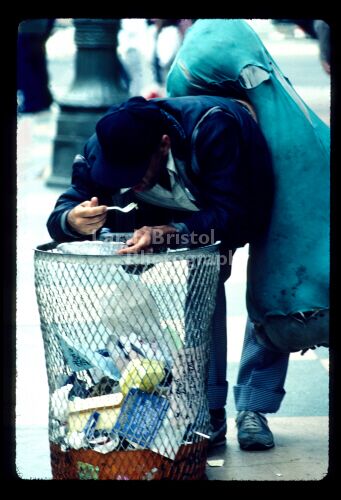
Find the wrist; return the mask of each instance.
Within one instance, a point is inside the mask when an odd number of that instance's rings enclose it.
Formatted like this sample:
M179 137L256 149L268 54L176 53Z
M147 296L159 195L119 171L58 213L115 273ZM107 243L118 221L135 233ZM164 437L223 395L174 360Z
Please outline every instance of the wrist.
M64 212L61 217L60 224L61 222L61 227L64 233L68 236L70 236L76 238L80 238L81 234L77 232L77 231L70 223L69 218L68 216L72 209Z
M67 224L70 229L75 230L76 230L75 224L74 223L72 214L73 210L73 208L66 213L66 219L65 219Z
M189 230L186 224L182 222L177 222L179 223L173 222L172 221L169 225L169 226L174 228L177 233L184 234L188 234L189 232Z

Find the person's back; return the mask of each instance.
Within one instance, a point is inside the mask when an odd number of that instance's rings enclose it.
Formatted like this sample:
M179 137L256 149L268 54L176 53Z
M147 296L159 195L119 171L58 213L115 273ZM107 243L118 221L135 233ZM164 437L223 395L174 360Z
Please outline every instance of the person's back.
M271 224L267 237L263 244L251 247L248 271L248 312L255 322L265 324L269 317L307 311L324 310L317 329L310 321L311 345L327 342L328 332L326 321L329 303L329 129L302 100L285 77L252 28L244 20L227 20L207 19L198 21L190 28L168 76L167 89L171 96L190 95L206 92L217 95L240 92L254 107L260 127L268 143L272 156L276 185L275 198ZM298 332L298 341L285 330L281 339L271 331L270 345L277 342L279 350L297 350L309 346L309 334ZM268 340L262 336L261 341Z

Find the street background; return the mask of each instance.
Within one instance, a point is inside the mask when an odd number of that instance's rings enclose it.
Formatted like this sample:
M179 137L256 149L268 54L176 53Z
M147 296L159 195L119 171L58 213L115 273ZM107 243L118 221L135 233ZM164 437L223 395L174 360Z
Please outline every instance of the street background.
M58 104L54 103L49 111L18 116L17 132L17 261L16 426L16 469L19 477L26 479L51 479L48 439L48 389L42 340L34 287L33 250L37 245L50 241L46 226L46 220L63 189L47 187L45 182L51 171L51 161L58 114ZM232 275L226 286L228 302L228 374L230 389L227 407L228 417L228 448L223 454L225 462L224 467L207 470L209 479L238 480L249 479L264 480L321 479L328 471L328 394L329 370L328 349L324 348L309 351L303 356L298 353L292 354L285 386L287 394L279 411L273 415L268 415L276 443L275 449L267 452L249 453L239 451L236 440L235 413L232 388L236 379L246 319L245 300L245 284L247 251L247 246L235 252ZM280 32L268 21L255 21L252 24L271 54L308 105L329 125L330 115L330 78L321 67L317 42L302 35L299 30ZM74 30L70 24L55 30L47 43L47 50L51 89L56 100L68 91L74 75L74 62L75 48L73 40Z

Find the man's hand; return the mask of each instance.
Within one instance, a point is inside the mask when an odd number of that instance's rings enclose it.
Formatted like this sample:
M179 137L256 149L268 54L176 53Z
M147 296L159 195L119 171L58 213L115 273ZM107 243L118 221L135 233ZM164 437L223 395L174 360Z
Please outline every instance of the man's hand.
M88 235L93 234L103 226L106 220L107 212L107 206L104 205L98 206L98 197L94 197L89 201L85 201L73 208L67 215L67 220L72 229L78 233L84 235Z
M131 239L127 241L127 244L130 245L128 248L122 249L117 252L119 254L123 254L138 253L142 251L149 253L153 251L152 245L163 244L167 243L165 237L167 234L176 233L176 229L171 226L163 225L161 226L145 226L135 231Z

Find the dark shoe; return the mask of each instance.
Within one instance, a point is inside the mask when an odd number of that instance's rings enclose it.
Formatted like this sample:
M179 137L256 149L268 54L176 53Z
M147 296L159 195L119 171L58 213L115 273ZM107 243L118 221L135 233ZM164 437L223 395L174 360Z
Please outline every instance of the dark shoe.
M273 435L268 426L266 417L261 412L245 411L239 411L236 420L238 431L238 441L241 449L250 451L271 449L274 445Z
M226 438L227 426L225 412L224 408L217 410L210 410L210 428L209 432L210 440L208 446L209 450L226 444Z

